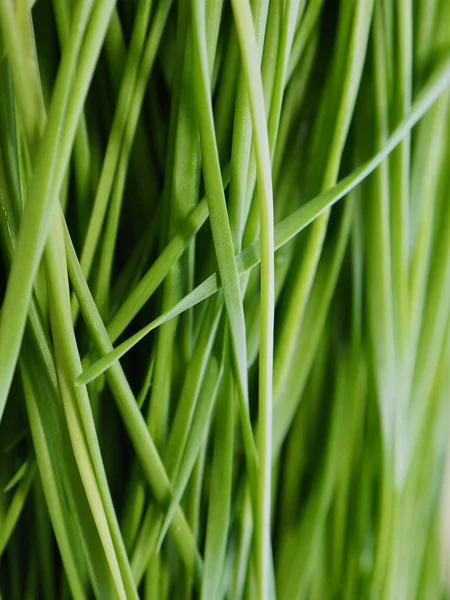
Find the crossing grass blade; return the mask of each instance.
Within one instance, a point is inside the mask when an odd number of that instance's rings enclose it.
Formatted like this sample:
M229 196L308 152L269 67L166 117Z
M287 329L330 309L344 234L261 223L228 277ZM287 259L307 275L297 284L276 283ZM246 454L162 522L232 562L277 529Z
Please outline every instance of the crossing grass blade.
M418 95L407 117L394 131L385 142L382 149L364 164L334 186L320 194L295 211L275 226L275 250L280 249L340 200L348 194L371 174L385 159L444 92L450 84L450 61L446 60L430 80L428 84ZM110 355L102 357L78 378L80 384L88 383L104 372L149 333L165 322L198 304L218 291L221 287L219 275L213 274L171 309L117 347ZM259 240L238 255L237 260L239 275L257 266L260 262L259 251Z
M137 406L136 400L120 365L115 365L108 377L108 381L120 412L131 439L139 458L140 463L146 477L159 504L163 507L170 501L171 491L171 485L163 464L152 439L142 415ZM64 244L67 257L69 275L84 318L99 352L104 353L109 351L112 347L106 330L88 287L66 226L64 232ZM176 513L171 529L182 556L190 572L198 576L202 566L202 562L193 539L192 534L180 508Z

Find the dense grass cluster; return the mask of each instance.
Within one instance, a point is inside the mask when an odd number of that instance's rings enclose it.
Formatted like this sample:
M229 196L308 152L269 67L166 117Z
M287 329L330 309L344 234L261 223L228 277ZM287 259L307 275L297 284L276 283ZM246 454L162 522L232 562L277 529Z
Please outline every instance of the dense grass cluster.
M450 477L450 0L0 0L0 599L181 599L442 600L450 594L450 526L444 500Z

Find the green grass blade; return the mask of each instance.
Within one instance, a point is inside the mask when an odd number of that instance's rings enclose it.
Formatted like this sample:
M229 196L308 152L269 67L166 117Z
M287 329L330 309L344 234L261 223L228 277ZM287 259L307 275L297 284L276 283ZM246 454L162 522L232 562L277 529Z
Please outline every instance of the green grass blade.
M92 584L97 593L102 589L110 590L109 572L100 542L81 483L77 477L71 475L71 469L75 463L72 455L73 463L67 460L67 453L64 446L55 434L58 428L53 427L53 437L48 432L48 418L51 414L47 407L45 414L47 419L43 421L35 394L33 381L40 381L39 390L46 390L42 376L32 371L29 376L24 369L22 375L36 456L48 509L70 587L74 598L88 598L84 573L96 556L96 570L90 572ZM87 561L81 552L81 545L78 533L83 541ZM59 451L59 462L65 461L62 473L55 452ZM74 529L74 522L78 525L79 530ZM72 513L73 519L68 517Z
M7 493L16 486L25 475L30 467L28 460L25 460L15 473L10 479L6 485L3 489L3 493Z
M256 158L260 224L261 234L261 283L259 385L258 479L257 512L255 527L257 546L258 593L260 598L266 598L269 588L269 559L271 551L270 517L271 511L272 429L273 381L273 350L275 269L274 260L274 217L269 136L264 105L264 95L261 77L259 71L259 58L250 5L247 0L234 0L232 4L242 57L252 119L254 147Z
M252 133L252 124L244 71L242 69L239 77L234 110L233 141L231 152L231 161L233 176L230 187L230 197L229 201L230 221L235 250L240 252L242 245L242 239L244 230L246 213L248 213L252 192L248 193L248 187L254 185L253 178L249 174L249 170L251 159ZM258 40L258 59L261 53L265 35L269 3L266 1L255 3L253 16L256 40Z
M295 347L293 365L301 365L296 368L292 368L284 385L280 389L275 399L273 445L274 452L273 460L278 456L287 431L290 426L312 365L320 339L325 327L326 319L344 257L348 241L353 210L352 199L349 198L343 212L336 237L333 241L332 251L325 249L321 262L319 262L317 274L311 292L311 298L305 313L305 320ZM305 348L309 349L305 357Z
M241 416L249 468L254 470L256 460L248 406L248 392L247 357L244 315L238 273L220 171L220 167L213 118L206 41L204 8L199 0L192 0L192 18L194 37L194 65L195 95L200 134L204 176L210 220L216 255L223 286L225 303L230 324L233 354L235 360L239 393L242 404L241 409Z
M224 384L219 396L216 412L214 443L214 451L211 474L205 548L205 568L201 588L200 597L205 600L218 597L224 566L225 553L229 532L229 525L232 489L233 441L235 424L234 419L234 404L235 400L233 392L234 382L224 380Z
M25 469L25 473L21 475L21 480L10 502L7 510L0 527L0 557L2 556L10 538L21 515L31 487L36 470L34 464ZM6 487L2 492L5 493L15 486L14 478Z
M219 294L215 300L211 302L205 320L190 363L168 439L164 460L167 469L171 476L178 472L180 461L184 453L187 439L189 435L197 405L200 391L203 382L222 314L221 306L222 300Z
M173 497L165 517L158 537L157 546L159 547L166 534L176 508L180 502L203 444L205 444L207 435L209 428L209 424L223 375L223 360L219 365L217 359L212 356L207 368L191 428L184 445L180 463L174 472L173 479Z

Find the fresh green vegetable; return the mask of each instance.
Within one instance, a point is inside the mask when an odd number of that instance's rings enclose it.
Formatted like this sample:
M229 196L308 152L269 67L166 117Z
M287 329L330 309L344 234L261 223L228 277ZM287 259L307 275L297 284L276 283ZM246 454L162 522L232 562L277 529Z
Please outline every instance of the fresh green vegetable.
M149 599L337 599L424 600L449 598L450 374L450 9L449 0L52 0L0 0L0 598Z

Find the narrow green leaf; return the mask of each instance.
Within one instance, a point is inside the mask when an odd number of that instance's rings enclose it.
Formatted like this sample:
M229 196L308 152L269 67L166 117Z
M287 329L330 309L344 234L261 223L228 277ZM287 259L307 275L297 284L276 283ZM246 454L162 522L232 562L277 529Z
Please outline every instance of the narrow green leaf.
M25 460L3 489L3 493L7 493L17 485L25 475L30 467L29 461Z
M2 556L4 551L7 546L9 538L13 532L23 510L35 473L35 465L31 465L25 472L22 477L7 510L6 514L2 521L0 529L0 557ZM6 487L10 490L15 484L14 482ZM4 492L9 490L5 489Z
M200 392L196 409L192 419L192 424L190 431L186 432L186 438L181 445L178 453L179 457L176 461L171 458L170 462L175 466L172 470L173 492L173 497L164 519L158 538L157 547L159 548L166 534L176 508L180 502L202 446L206 441L206 436L209 428L209 424L223 374L224 366L224 359L219 365L217 360L213 355L208 364ZM167 453L169 454L169 447Z
M217 407L214 432L214 451L211 474L205 548L205 568L202 583L200 597L205 600L218 597L224 567L226 546L229 534L229 527L232 487L233 444L234 428L234 381L225 379L220 394Z
M204 8L200 0L192 0L192 19L194 35L194 82L197 116L199 124L204 177L210 220L216 255L223 286L225 303L230 324L233 354L235 360L241 407L241 415L247 458L250 470L255 471L256 456L249 415L247 361L245 322L237 267L221 177L219 159L214 127L206 40Z
M274 215L269 136L265 111L263 86L259 69L258 50L250 5L247 0L232 0L234 15L242 57L252 119L254 147L256 158L261 241L260 341L259 364L259 409L257 513L255 525L257 549L258 594L261 599L266 598L269 588L269 564L271 549L270 517L271 513L272 428L273 382L273 359L275 266L274 261Z

